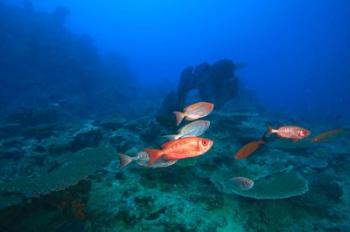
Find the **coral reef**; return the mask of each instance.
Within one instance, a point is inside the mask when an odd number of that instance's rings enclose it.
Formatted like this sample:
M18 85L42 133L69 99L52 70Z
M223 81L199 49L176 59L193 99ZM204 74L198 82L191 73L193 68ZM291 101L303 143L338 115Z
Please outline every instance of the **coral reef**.
M201 157L183 161L165 169L150 169L133 164L122 170L118 170L117 151L132 155L148 145L160 144L164 141L157 135L169 133L168 128L150 117L146 117L130 120L115 116L97 120L57 126L53 130L53 135L39 139L35 138L23 140L17 135L1 142L1 148L5 151L15 148L22 152L22 158L18 161L6 159L6 167L1 165L1 200L0 220L7 220L6 228L39 228L67 230L112 231L119 227L121 231L162 231L166 230L179 231L279 231L282 226L286 231L305 230L320 230L347 228L346 217L350 200L350 194L345 187L348 182L348 162L331 159L338 156L345 158L343 149L335 150L333 144L324 144L315 150L311 146L307 149L288 149L276 146L265 146L249 159L240 161L233 160L233 153L248 141L265 134L267 118L262 112L255 110L250 112L241 111L234 113L217 112L212 114L210 118L212 126L205 135L217 141L210 152ZM251 190L237 192L230 188L229 179L239 174L255 179L255 185ZM25 217L37 222L31 226L28 220L23 219L18 226L8 219L9 215L20 215L28 209L31 213ZM84 182L78 180L86 180L90 187L74 197L68 194ZM93 141L96 133L102 135L97 144ZM53 184L52 180L64 180L64 181ZM9 162L17 162L16 168ZM50 210L43 206L50 205ZM326 206L319 202L327 202Z
M350 199L349 180L350 160L350 135L316 144L307 139L298 142L284 141L272 136L264 136L268 125L286 123L285 119L276 114L269 114L260 106L255 96L242 85L235 75L236 66L231 60L222 60L212 64L204 63L184 70L176 93L171 93L165 98L161 115L154 117L159 101L159 96L143 94L122 58L114 54L103 56L99 55L88 37L78 36L68 31L64 25L69 15L69 9L58 8L51 14L36 12L27 0L24 8L11 7L0 4L1 57L0 65L0 231L240 231L244 232L267 231L349 231ZM181 109L195 90L201 100L214 102L217 107L207 119L211 121L210 129L203 135L215 142L212 149L203 156L180 161L166 168L146 168L134 162L123 169L119 169L118 152L133 156L146 147L160 147L166 140L161 136L174 133L177 129L174 119L166 115L176 109ZM267 142L248 159L234 160L234 153L246 143L263 137ZM256 181L250 190L239 191L232 188L230 179L237 176L244 176ZM320 131L326 128L315 128Z

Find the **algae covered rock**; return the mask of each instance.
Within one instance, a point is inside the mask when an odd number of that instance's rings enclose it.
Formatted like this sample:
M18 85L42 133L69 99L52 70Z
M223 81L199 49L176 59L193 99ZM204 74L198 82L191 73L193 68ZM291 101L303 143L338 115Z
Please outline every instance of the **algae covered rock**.
M336 208L340 210L343 205L345 206L346 204L344 200L347 200L342 198L345 192L343 189L341 184L336 182L333 176L325 174L319 174L316 176L310 176L310 191L299 199L301 203L305 206L326 214L330 216L331 214L330 212ZM322 202L322 204L319 203Z
M196 188L187 189L185 193L180 187L175 187L167 189L163 188L157 188L149 183L143 185L143 181L152 181L147 178L139 178L138 174L129 172L127 176L113 181L109 186L99 183L93 184L88 205L88 212L97 220L103 223L108 230L106 231L111 231L120 225L126 231L214 231L220 227L224 227L227 223L226 218L221 215L213 213L213 214L208 213L207 205L196 198L201 195ZM98 224L94 224L94 230L100 231L101 229Z
M123 127L127 120L121 117L116 116L112 116L112 117L107 118L100 121L98 123L99 126L106 130L116 130L122 127Z
M77 151L83 148L88 147L94 147L98 146L103 137L103 134L100 128L93 126L90 122L83 127L83 128L78 131L73 135L73 139L69 145L71 151Z
M66 152L75 152L81 149L88 147L97 147L103 139L104 134L101 128L93 125L92 122L88 122L83 125L79 125L79 128L67 128L66 131L61 131L54 136L49 137L45 141L46 146L49 152L54 154L58 154Z
M274 139L271 141L269 141L268 146L272 148L276 148L289 151L297 150L301 150L301 151L309 149L313 147L314 146L308 138L306 138L299 141L293 141L286 139Z
M139 135L134 133L131 131L127 129L122 128L113 132L110 136L109 141L113 147L115 147L118 152L125 152L132 148L136 147L140 149L137 150L142 150L142 144L143 146L142 140Z

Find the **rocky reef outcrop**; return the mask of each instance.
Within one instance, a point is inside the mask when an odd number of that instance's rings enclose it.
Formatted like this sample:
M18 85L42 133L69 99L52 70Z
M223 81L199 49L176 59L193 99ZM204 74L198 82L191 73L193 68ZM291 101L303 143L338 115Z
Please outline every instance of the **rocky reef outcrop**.
M234 62L228 59L224 59L218 61L213 64L203 63L196 66L190 66L184 69L181 74L176 92L169 93L164 100L163 107L163 112L168 113L176 109L182 109L185 105L187 98L191 91L197 91L200 100L214 103L217 108L218 108L231 99L232 99L238 94L239 88L239 80L235 73L236 69L236 66Z

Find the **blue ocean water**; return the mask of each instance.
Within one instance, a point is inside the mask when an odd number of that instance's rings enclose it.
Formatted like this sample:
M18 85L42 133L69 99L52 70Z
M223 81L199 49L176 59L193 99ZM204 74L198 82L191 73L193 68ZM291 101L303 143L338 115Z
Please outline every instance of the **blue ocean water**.
M137 0L130 1L0 0L0 231L350 231L349 217L350 195L348 188L350 160L350 2L343 0L232 1L224 0L217 2L206 0L151 1ZM208 142L213 140L213 146L194 157L193 150L169 151L165 143L180 146L196 140L204 150ZM163 149L162 157L154 163L149 162L157 155L145 148ZM173 111L184 112L184 121L177 126ZM268 127L281 130L276 135L268 133ZM167 141L175 135L178 140Z

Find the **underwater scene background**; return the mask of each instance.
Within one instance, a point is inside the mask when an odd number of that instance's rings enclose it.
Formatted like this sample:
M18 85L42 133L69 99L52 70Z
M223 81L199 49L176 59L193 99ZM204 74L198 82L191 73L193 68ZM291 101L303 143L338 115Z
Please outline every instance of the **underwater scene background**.
M350 2L345 0L331 1L285 1L201 0L155 1L0 0L0 231L153 231L230 231L245 232L316 231L349 232L350 227Z

